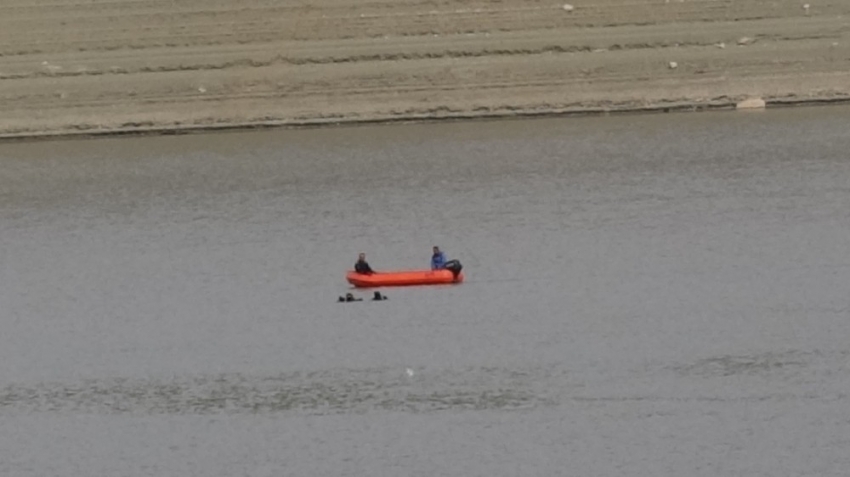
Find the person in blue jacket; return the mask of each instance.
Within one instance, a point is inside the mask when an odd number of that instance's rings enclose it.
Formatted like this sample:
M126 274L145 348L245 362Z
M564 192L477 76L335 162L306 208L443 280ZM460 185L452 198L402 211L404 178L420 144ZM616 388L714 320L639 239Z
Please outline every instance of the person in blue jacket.
M433 246L433 254L431 260L431 270L437 270L445 268L446 260L445 254L441 251L438 246Z

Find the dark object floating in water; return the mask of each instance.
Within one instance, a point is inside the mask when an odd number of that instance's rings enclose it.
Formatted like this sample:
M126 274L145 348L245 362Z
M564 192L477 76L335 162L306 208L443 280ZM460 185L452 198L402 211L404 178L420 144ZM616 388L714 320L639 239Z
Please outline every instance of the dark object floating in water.
M355 298L352 293L348 293L344 296L338 296L338 302L357 302L364 300L361 298ZM372 298L372 301L384 301L389 299L386 295L382 295L379 291L375 291Z
M355 298L352 293L348 293L344 296L345 297L341 296L338 298L338 302L349 302L362 301L362 298Z

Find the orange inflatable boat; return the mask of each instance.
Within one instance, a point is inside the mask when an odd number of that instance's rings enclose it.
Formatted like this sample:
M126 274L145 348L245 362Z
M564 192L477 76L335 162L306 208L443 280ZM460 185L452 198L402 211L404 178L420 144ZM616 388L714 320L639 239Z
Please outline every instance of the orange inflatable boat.
M362 274L350 271L345 275L348 282L358 288L379 287L428 285L461 283L464 277L463 273L458 271L456 276L452 270L444 269L438 270L418 270L383 272L377 272L370 274Z

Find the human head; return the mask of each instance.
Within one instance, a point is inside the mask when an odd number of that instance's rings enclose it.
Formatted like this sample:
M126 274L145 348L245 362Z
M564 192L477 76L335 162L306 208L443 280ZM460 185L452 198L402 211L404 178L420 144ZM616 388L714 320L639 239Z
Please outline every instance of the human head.
M359 254L358 259L361 261L365 261L366 255L366 254L362 252L360 253Z
M440 250L438 246L434 246L433 249L433 253L436 254L440 252Z

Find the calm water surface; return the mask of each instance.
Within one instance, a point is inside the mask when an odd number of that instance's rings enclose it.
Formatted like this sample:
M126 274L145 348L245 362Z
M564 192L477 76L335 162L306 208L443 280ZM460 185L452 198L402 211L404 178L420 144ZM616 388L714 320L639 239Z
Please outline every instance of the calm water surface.
M0 474L7 476L278 476L283 475L564 476L844 476L850 466L850 128L850 109L837 107L745 114L723 113L376 127L0 145ZM427 268L432 244L464 263L467 282L459 286L383 290L389 302L335 303L349 289L343 275L363 250L375 269Z

